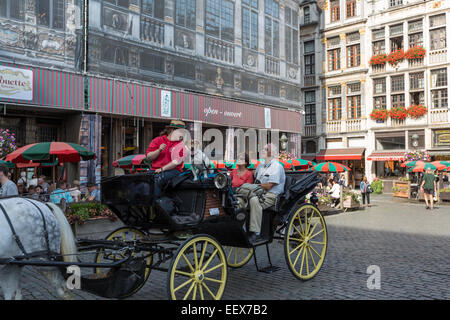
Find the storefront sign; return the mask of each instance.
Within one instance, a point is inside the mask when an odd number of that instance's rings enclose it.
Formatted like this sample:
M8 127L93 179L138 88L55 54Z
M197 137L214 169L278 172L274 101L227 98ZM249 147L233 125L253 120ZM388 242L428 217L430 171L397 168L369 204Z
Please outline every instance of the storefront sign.
M436 130L434 131L435 137L435 146L450 146L450 130Z
M164 117L171 117L171 91L163 90L161 90L161 116Z
M0 66L0 98L26 100L30 101L33 100L33 70L12 68L8 67Z

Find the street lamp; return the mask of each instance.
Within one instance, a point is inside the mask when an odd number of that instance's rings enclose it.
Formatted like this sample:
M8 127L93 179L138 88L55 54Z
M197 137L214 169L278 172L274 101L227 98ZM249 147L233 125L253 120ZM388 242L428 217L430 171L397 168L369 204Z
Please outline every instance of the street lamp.
M414 148L415 150L419 145L419 138L420 138L418 134L416 133L415 133L411 136L412 144L412 145Z
M285 152L287 149L288 138L287 137L285 133L284 132L280 138L281 147L280 149Z

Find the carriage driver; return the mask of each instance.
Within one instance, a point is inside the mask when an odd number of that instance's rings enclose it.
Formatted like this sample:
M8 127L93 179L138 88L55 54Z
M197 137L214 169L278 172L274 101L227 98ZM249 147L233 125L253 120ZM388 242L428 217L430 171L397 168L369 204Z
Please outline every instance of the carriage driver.
M173 178L182 172L183 162L184 159L187 155L187 150L182 141L183 139L184 130L178 130L181 129L185 129L185 122L178 120L172 120L168 126L160 133L160 136L152 140L146 152L146 156L148 160L152 161L151 168L151 172L155 172L155 183L154 196L157 197L161 194L161 188L169 182Z
M259 237L261 228L263 208L264 210L274 205L279 194L284 193L285 177L285 172L283 167L277 160L277 149L275 145L269 142L262 150L262 155L265 160L264 164L262 163L258 166L255 175L255 183L259 183L261 187L265 190L264 194L260 197L253 197L249 200L250 212L250 222L249 231L250 231L249 242L255 242Z

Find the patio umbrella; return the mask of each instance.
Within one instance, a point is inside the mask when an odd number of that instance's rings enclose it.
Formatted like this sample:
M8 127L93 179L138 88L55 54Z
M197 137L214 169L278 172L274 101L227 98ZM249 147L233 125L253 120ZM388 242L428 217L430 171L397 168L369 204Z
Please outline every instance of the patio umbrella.
M408 170L408 172L424 172L429 168L434 171L437 170L442 170L446 168L446 166L441 164L442 165L437 164L437 165L432 164L434 163L425 163L422 165L420 164Z
M216 169L222 169L226 167L225 163L222 161L215 160L211 160L211 168Z
M436 166L439 165L443 165L447 167L449 167L450 165L450 161L440 160L442 161L435 161L431 162L432 164Z
M248 169L252 169L253 170L257 168L260 163L264 163L266 161L263 159L251 159L250 162L250 166L249 164Z
M10 168L10 169L15 167L15 164L11 162L3 160L0 160L0 164L3 165L4 165L9 168Z
M133 155L129 155L121 158L113 162L113 166L115 167L124 168L131 168L134 166L146 165L150 165L150 163L144 154L135 154Z
M283 165L284 169L290 169L292 168L292 164L288 162L290 161L288 160L286 160L278 159L278 162Z
M421 165L426 163L426 162L422 160L419 160L415 161L408 161L401 164L401 167L415 167L417 165Z
M315 171L324 172L341 172L348 171L352 170L348 167L339 163L333 162L323 162L325 163L316 164L318 165L312 167L311 169Z
M297 159L291 159L287 161L292 165L294 169L300 169L306 167L311 167L317 165L313 162L308 160L300 159L301 158Z
M6 161L10 161L14 163L28 163L30 159L35 162L53 160L55 158L60 162L78 162L81 160L90 160L96 158L95 154L87 149L77 144L62 142L44 142L40 143L36 143L24 146L7 155L5 159Z

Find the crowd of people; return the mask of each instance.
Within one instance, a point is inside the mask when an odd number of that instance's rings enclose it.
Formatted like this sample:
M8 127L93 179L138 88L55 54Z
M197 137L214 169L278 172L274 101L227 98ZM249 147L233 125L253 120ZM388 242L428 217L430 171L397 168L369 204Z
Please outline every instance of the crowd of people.
M89 183L87 186L88 192L83 194L80 190L80 182L76 179L70 184L64 181L57 183L52 181L48 181L44 175L37 177L36 173L32 175L31 179L27 179L26 171L21 172L20 177L16 183L12 180L11 173L7 167L3 165L0 165L0 182L1 186L0 191L0 197L18 196L26 196L36 200L51 202L59 204L63 198L68 203L86 201L100 201L100 191L96 183Z

